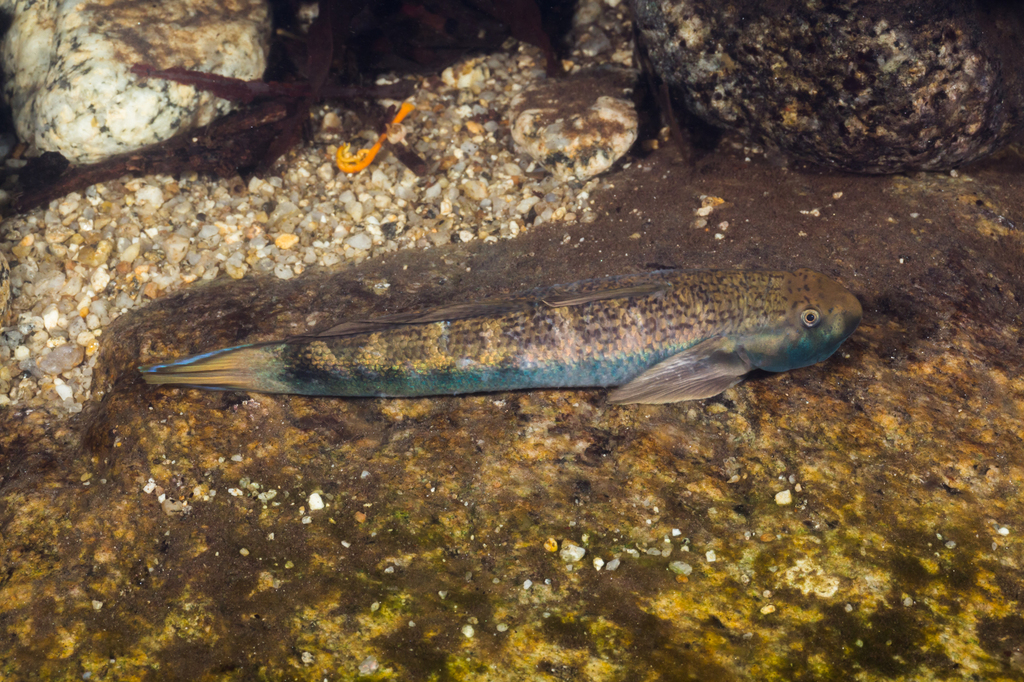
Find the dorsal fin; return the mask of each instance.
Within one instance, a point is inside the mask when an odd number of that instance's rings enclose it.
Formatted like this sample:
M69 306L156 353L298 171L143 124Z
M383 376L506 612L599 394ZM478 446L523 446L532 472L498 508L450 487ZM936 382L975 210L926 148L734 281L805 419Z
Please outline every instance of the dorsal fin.
M531 291L517 297L445 306L420 313L404 313L363 320L355 320L339 324L323 331L289 337L289 342L329 337L336 338L383 331L409 325L416 325L501 315L524 310L540 305L552 308L559 308L577 306L598 301L638 297L671 291L672 283L665 280L640 282L623 286L623 280L633 281L644 276L632 276L623 278L609 278L602 280L589 280L565 286L547 287Z

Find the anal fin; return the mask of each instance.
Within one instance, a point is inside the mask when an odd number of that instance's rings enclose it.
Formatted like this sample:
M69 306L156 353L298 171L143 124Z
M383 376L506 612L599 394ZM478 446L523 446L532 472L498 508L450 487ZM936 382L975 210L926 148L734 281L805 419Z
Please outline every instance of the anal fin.
M734 342L724 337L715 337L704 341L686 350L676 354L651 367L628 383L613 390L608 396L609 402L618 404L631 403L658 404L700 399L715 396L739 382L753 367Z

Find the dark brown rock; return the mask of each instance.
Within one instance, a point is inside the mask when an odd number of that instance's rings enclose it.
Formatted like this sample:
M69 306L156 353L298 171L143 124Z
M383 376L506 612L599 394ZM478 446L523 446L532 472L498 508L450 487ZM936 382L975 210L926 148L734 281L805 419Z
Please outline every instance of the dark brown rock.
M1017 2L926 0L845 0L823 3L812 0L743 0L725 3L702 0L634 0L638 35L654 69L689 111L715 126L735 129L752 141L772 146L795 158L828 167L866 173L948 169L978 159L1006 145L1024 129L1024 10Z

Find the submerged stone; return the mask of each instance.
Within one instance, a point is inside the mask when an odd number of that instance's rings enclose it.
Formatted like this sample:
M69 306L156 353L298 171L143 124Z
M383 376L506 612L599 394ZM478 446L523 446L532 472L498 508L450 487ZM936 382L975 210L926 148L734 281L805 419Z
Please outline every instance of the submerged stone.
M42 151L56 151L73 162L90 163L172 137L179 132L206 124L234 106L208 92L162 79L143 80L131 73L132 65L145 64L158 69L177 67L244 79L259 78L264 70L269 46L269 10L263 0L232 0L228 2L192 0L152 3L125 3L109 0L38 2L32 0L8 0L2 4L13 17L1 44L5 77L4 93L10 105L19 137Z
M192 288L121 316L102 334L91 399L77 416L38 407L0 408L0 632L7 638L0 677L68 681L92 678L199 680L224 678L282 680L369 676L398 679L519 680L548 675L713 680L865 680L1012 679L1024 632L1018 612L1024 549L1015 523L1024 513L1024 359L1024 279L1015 227L1024 223L1021 157L1008 153L961 174L841 178L829 173L800 174L715 153L689 178L669 148L633 165L594 193L597 237L563 242L564 224L489 245L477 240L391 255L335 271L310 269L286 282L268 275ZM557 389L409 399L334 399L146 386L137 365L236 344L269 340L401 310L494 298L529 287L656 268L661 264L698 268L807 266L846 280L864 303L864 322L839 351L820 365L745 381L713 399L668 405L609 406L606 391ZM703 195L719 196L730 239L678 226ZM547 539L579 543L567 564ZM779 489L793 490L792 505L775 504ZM10 382L47 382L48 377L22 374Z
M794 158L833 168L862 173L894 173L909 170L941 170L956 167L992 153L1024 131L1024 18L1017 3L866 0L842 0L826 3L809 0L715 2L708 0L633 0L639 36L654 69L685 108L713 126L734 129L752 141L773 147Z

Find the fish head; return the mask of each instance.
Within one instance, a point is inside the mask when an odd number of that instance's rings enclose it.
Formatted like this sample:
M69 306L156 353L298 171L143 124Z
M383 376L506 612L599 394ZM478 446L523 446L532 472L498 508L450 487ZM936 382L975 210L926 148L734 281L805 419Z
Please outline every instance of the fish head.
M862 316L862 307L857 298L840 284L820 273L805 268L786 274L781 288L782 302L778 312L762 330L742 340L743 351L753 366L769 371L779 372L811 365L827 359L858 326Z

